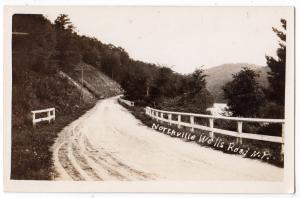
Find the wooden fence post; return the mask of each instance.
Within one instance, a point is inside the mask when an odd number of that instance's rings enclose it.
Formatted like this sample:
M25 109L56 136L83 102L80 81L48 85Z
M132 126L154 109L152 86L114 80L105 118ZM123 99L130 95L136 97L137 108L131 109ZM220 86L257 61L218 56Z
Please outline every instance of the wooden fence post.
M35 113L33 113L32 118L33 126L34 128L36 124L35 121Z
M50 119L51 115L51 110L48 110L47 114L47 118L48 116ZM48 123L51 123L51 119L50 120L49 118Z
M238 121L238 132L240 136L242 133L242 121ZM237 139L237 144L242 144L242 139L243 138L239 137Z
M194 126L193 128L194 122L194 116L190 116L190 117L191 131L194 132Z
M285 126L283 122L282 127L282 139L283 141L281 145L281 159L283 162L284 158L284 154L285 150L284 152L285 140L285 132L284 128Z
M213 118L209 118L209 126L211 129L210 134L211 138L214 138L214 130L213 132L214 124L214 119Z
M161 120L162 118L161 123L163 123L164 116L163 118L164 115L165 114L161 112L160 114Z
M178 125L177 123L179 130L181 128L181 124L180 126L181 120L181 115L178 115Z
M53 111L53 119L54 121L56 116L55 113L55 108Z
M172 116L173 115L169 113L168 115L169 125L171 125Z

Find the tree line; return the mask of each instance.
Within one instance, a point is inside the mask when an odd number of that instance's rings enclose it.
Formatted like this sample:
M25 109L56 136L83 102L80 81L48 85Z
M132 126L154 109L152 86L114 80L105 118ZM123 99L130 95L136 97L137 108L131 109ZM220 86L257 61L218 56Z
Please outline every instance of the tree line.
M20 83L26 81L26 75L20 71L27 68L47 78L56 74L60 70L67 72L72 72L77 64L84 62L93 66L106 74L119 83L125 91L125 99L134 100L136 104L147 105L151 105L160 108L187 111L198 113L205 113L207 108L213 104L214 100L212 96L206 88L205 76L201 67L197 68L192 74L183 75L175 72L169 67L144 62L132 59L124 49L110 44L104 44L96 38L80 35L76 32L76 28L67 15L63 14L59 15L53 23L42 15L18 14L13 16L13 31L21 31L30 33L25 37L17 36L13 38L13 77L14 83ZM286 36L284 32L273 27L273 30L281 40L277 52L278 59L266 55L267 64L271 70L268 79L270 83L269 88L264 89L256 82L255 78L258 74L248 68L244 68L240 73L233 75L233 81L227 84L223 87L224 95L228 102L229 110L234 116L255 117L263 117L282 118L284 115L285 70L286 48L285 44ZM49 92L52 98L59 99L54 97L59 95L54 93L57 88L49 83L39 83L36 89L37 97L49 97ZM283 30L286 30L286 20L281 20Z

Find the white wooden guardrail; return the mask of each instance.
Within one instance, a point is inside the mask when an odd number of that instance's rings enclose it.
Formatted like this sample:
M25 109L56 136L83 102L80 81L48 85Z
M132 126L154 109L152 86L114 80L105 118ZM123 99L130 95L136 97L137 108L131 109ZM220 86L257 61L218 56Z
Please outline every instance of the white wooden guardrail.
M146 115L147 115L157 120L168 123L169 125L174 124L179 128L183 126L189 127L193 132L195 129L199 129L209 131L211 137L214 137L214 133L232 136L237 137L237 142L241 144L243 138L248 139L258 140L279 143L283 144L281 151L283 154L284 138L284 123L285 123L284 119L271 119L249 118L230 117L220 116L215 116L202 114L198 114L179 112L175 112L160 110L148 107L145 107ZM278 123L282 125L282 137L276 136L262 135L258 134L248 133L243 133L242 127L244 122L248 122L269 123ZM233 131L222 129L214 128L214 120L218 119L237 121L237 131ZM195 116L196 117L206 118L209 119L209 126L205 126L197 124L194 121ZM189 123L181 121L181 116L188 116L190 121ZM177 115L177 120L173 120L172 117L173 115ZM168 118L165 118L164 115L168 115Z
M127 100L119 98L118 97L119 102L123 103L131 107L135 106L134 105L134 102Z
M32 120L33 126L37 125L35 124L42 121L48 121L50 124L51 120L55 120L55 108L46 108L48 109L39 110L31 111L32 115ZM44 113L47 112L47 117L36 118L36 114Z

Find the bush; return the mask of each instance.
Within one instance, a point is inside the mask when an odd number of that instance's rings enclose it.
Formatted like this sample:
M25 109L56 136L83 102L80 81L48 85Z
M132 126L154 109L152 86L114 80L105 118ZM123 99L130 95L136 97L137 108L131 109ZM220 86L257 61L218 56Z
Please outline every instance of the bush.
M272 102L270 102L265 105L265 106L260 109L260 116L264 118L269 118L280 119L284 119L284 106L280 105L277 105L279 104Z

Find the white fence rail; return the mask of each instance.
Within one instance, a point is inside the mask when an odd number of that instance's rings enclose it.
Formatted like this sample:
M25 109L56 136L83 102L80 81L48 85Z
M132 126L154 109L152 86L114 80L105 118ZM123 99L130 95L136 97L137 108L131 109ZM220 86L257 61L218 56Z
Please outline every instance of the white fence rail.
M127 105L131 107L135 106L134 105L134 102L127 100L119 98L118 97L118 101Z
M32 120L33 126L37 125L35 124L42 121L48 121L49 123L53 120L55 120L55 108L50 108L46 109L40 110L31 111L32 115ZM47 117L36 118L36 114L39 114L47 112L45 113L47 113Z
M209 131L211 137L214 137L214 133L232 136L237 137L237 142L241 144L243 138L248 139L258 140L278 143L282 143L282 152L283 154L284 138L284 123L285 123L284 119L271 119L249 118L229 117L219 116L215 116L202 114L198 114L178 112L165 111L152 108L146 106L146 115L147 115L159 121L165 122L169 124L169 125L174 124L179 128L182 126L189 127L193 133L194 129L199 129ZM243 133L243 122L247 122L270 123L277 123L282 125L282 137L276 136L262 135L258 134L248 133ZM214 121L218 119L225 120L231 120L237 122L237 131L232 131L218 128L214 128ZM209 126L206 126L195 123L194 120L195 117L206 118L209 120ZM181 116L185 116L189 117L190 122L188 123L181 120ZM177 115L177 120L172 119L173 115ZM168 115L166 119L164 115Z

